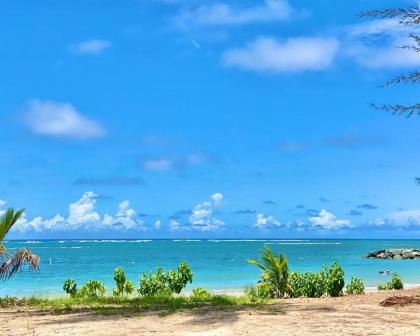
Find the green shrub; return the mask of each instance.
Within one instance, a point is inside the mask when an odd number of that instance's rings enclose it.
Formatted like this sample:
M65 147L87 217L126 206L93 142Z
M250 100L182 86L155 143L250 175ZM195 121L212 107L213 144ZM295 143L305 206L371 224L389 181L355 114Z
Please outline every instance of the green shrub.
M174 293L179 294L182 290L182 289L186 287L187 283L192 283L193 278L193 274L188 264L183 260L178 267L177 271L173 270L169 271L167 275L168 288L170 293Z
M195 298L202 300L206 300L211 298L212 296L212 294L207 290L203 288L199 287L192 289L192 296Z
M304 296L304 274L300 272L291 272L289 275L288 280L288 284L287 293L289 297L296 298Z
M135 290L136 289L134 283L131 281L126 279L126 274L124 270L120 267L117 267L114 271L114 277L113 277L116 283L116 288L113 289L113 295L116 296L121 296L125 294L128 295L132 294Z
M288 268L287 259L281 254L277 254L272 251L269 247L265 246L263 250L260 258L260 262L253 260L248 260L249 263L254 265L262 269L261 279L260 283L265 283L264 287L260 289L265 292L269 290L269 296L273 298L278 298L283 297L287 290L288 272Z
M245 286L245 289L244 289L246 297L253 303L267 300L268 299L272 298L272 290L270 287L270 285L264 282L261 282L256 285L258 286L249 285Z
M75 280L73 279L68 279L64 282L63 287L63 289L66 293L70 295L70 297L75 297L77 294L77 284Z
M365 288L362 278L352 277L350 283L346 286L346 290L347 294L352 295L364 294L364 290Z
M399 290L403 289L403 285L402 281L400 277L397 273L393 273L392 276L391 281L390 281L385 284L378 284L378 290Z
M403 289L403 285L402 281L400 277L397 273L393 273L392 276L391 280L389 284L391 289L397 290L401 290Z
M306 272L303 277L304 281L303 292L303 296L313 298L321 297L324 293L325 289L325 278L323 272Z
M342 294L342 290L345 284L344 279L344 272L340 265L335 261L329 269L324 264L323 269L325 280L325 289L326 293L332 297L336 297Z
M142 273L140 280L140 286L138 290L139 294L143 296L169 295L174 293L179 294L186 286L188 282L191 283L193 278L193 274L188 264L184 261L182 261L179 266L177 270L171 270L166 274L162 268L158 268L155 273Z
M101 297L105 294L106 290L106 288L100 281L94 280L90 280L80 288L77 295L81 297L85 297L91 299L95 299Z

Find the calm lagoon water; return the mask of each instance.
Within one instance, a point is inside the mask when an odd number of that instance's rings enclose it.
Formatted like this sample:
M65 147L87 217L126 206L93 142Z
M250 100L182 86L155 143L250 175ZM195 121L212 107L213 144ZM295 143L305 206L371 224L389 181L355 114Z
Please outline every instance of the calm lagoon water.
M120 265L125 269L129 278L137 283L141 272L152 271L159 266L165 269L175 268L181 260L186 260L190 265L194 274L194 280L191 287L206 287L210 289L239 289L258 280L259 270L246 262L248 258L255 258L265 243L274 250L285 254L288 258L290 271L318 271L322 265L338 261L344 269L347 281L353 276L363 277L366 286L375 286L380 282L388 281L389 277L377 274L381 269L400 273L405 284L420 284L420 260L381 260L363 259L362 256L371 251L384 248L420 247L420 240L303 240L118 240L114 241L108 240L26 241L10 241L5 244L11 250L22 247L28 247L41 257L41 267L39 272L31 273L26 270L9 280L0 283L0 296L9 295L28 295L37 294L50 295L62 293L62 284L68 278L75 278L79 284L91 279L103 281L108 288L112 289L114 285L112 277L114 268Z

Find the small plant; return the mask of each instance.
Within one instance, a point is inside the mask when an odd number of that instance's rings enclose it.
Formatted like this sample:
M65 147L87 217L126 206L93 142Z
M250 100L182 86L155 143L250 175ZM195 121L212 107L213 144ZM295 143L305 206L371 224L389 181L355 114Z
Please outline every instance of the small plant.
M344 279L344 272L340 265L335 261L329 269L324 264L323 269L325 276L325 287L326 293L332 297L336 297L342 294L342 290L345 284Z
M393 273L392 276L391 280L389 284L391 289L397 290L401 290L403 289L403 285L402 281L400 277L397 273Z
M124 270L120 267L117 267L114 271L114 278L117 287L113 289L113 295L116 296L121 296L125 294L128 295L132 294L135 290L136 289L134 283L131 281L126 279L126 274Z
M168 288L170 293L174 293L179 294L182 290L182 289L186 287L187 283L192 283L193 278L193 274L188 264L183 260L178 267L177 271L173 270L169 271L167 275Z
M403 285L402 281L400 277L397 273L393 273L392 276L391 281L390 281L385 284L379 284L378 286L378 290L399 290L403 289Z
M76 297L78 292L77 289L77 284L75 280L73 279L68 279L64 282L63 286L63 290L72 297Z
M364 294L364 290L365 288L362 278L352 277L350 283L346 286L346 290L347 294L351 295L355 295Z
M250 301L254 303L266 300L271 298L272 296L272 290L268 284L264 282L261 282L256 285L258 286L249 285L245 286L245 287L244 291L246 296Z
M287 288L288 272L288 268L287 259L281 254L277 254L272 251L269 247L265 246L262 252L260 259L261 261L259 262L255 260L248 260L249 263L258 267L263 271L261 278L260 283L264 283L264 291L266 290L270 292L270 297L274 298L278 298L283 297L286 292Z
M140 280L140 286L138 290L139 294L143 296L170 295L175 293L178 294L185 288L188 282L191 283L193 278L193 274L188 264L184 261L182 261L179 266L177 270L171 270L167 273L164 272L162 268L158 268L155 273L142 273Z
M211 298L212 296L212 294L207 290L203 288L199 287L198 288L194 288L192 291L192 296L195 298L202 300L207 300Z
M104 295L106 291L106 287L99 281L95 280L90 280L80 288L77 295L81 297L85 297L91 299L95 299Z

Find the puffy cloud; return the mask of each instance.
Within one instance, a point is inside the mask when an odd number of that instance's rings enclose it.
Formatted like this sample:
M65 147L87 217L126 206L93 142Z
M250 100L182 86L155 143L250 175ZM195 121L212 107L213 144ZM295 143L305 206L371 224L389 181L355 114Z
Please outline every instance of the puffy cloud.
M71 104L52 101L53 100L42 101L35 99L30 102L28 111L25 115L25 123L33 133L40 135L76 139L88 139L101 137L105 134L105 130L101 124L86 117L79 113Z
M107 214L103 217L102 226L114 228L119 228L123 230L129 230L133 229L138 230L145 230L144 223L143 221L138 219L135 211L131 208L128 199L119 204L119 208L117 213L114 217Z
M119 204L118 211L115 216L106 214L102 217L96 210L96 202L98 195L90 191L84 193L80 199L70 204L68 217L66 218L58 214L49 219L45 219L40 216L28 220L25 213L12 228L20 232L35 231L39 232L44 231L63 231L86 230L99 230L112 228L118 230L145 230L144 222L138 219L135 211L130 206L129 202L126 200Z
M263 5L245 8L234 8L231 4L223 3L216 3L209 5L204 5L197 8L186 10L184 11L175 18L175 22L182 27L199 26L224 25L240 25L252 23L284 20L288 18L292 9L288 2L284 0L266 0Z
M333 214L324 209L322 209L317 216L307 218L314 228L325 230L338 230L346 228L351 228L353 226L350 220L339 219Z
M92 55L96 55L100 54L104 51L112 46L112 44L110 41L93 39L93 40L84 41L76 45L71 47L72 50L77 53L83 55L89 54Z
M213 201L215 205L221 205L222 203L223 197L225 196L219 192L218 192L214 193L214 194L210 196Z
M3 200L0 200L0 207L3 207L7 202Z
M332 63L338 50L339 42L333 38L311 37L304 37L290 38L285 41L280 41L270 37L259 37L254 41L242 48L227 50L223 56L223 60L226 65L248 70L260 72L272 72L276 73L289 72L314 71L324 70L329 67Z
M223 195L220 193L215 193L209 197L213 200L212 201L208 201L197 204L192 210L191 214L189 217L190 229L194 230L205 231L212 231L219 230L224 225L223 221L213 217L213 207L220 205L223 198Z
M83 194L81 198L77 201L69 205L69 216L67 220L67 223L71 229L76 229L83 225L86 226L100 221L100 217L99 213L95 211L96 199L98 195L90 191Z
M262 229L269 229L269 228L281 226L281 223L276 219L272 216L266 216L262 213L260 213L256 215L256 222L254 226L257 228Z

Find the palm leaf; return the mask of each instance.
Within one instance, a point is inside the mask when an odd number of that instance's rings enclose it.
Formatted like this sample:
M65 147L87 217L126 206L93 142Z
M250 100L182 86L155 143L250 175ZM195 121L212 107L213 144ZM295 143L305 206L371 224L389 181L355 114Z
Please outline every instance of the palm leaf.
M26 249L20 249L7 259L0 267L0 278L10 278L14 274L22 269L25 264L27 264L30 270L39 270L39 257L31 252L30 250Z
M20 209L15 212L13 208L8 208L0 219L0 243L12 227L18 220L22 215L24 211L24 209Z

